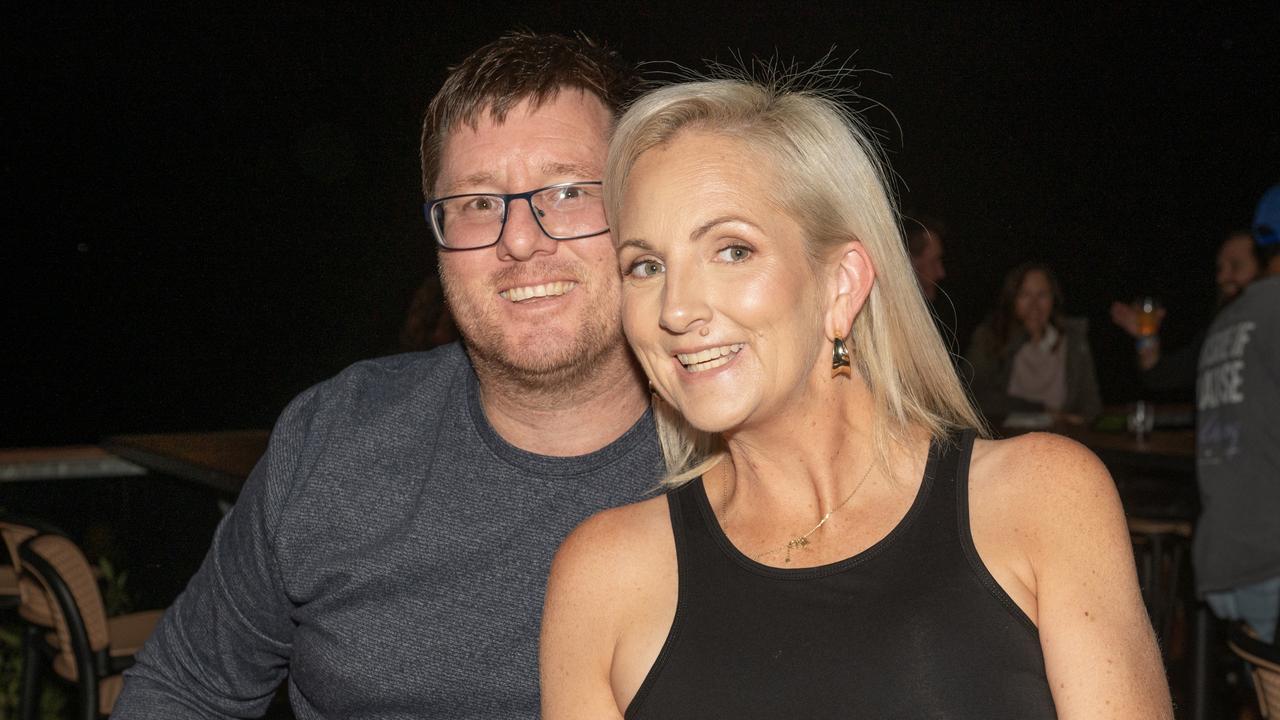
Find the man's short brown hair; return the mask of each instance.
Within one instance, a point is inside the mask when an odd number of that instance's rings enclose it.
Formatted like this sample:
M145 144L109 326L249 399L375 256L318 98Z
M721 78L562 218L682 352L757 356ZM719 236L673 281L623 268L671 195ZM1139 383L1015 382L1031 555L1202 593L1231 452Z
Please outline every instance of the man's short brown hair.
M440 158L445 135L461 122L475 129L484 112L500 124L511 109L528 99L535 108L552 99L564 88L577 89L596 95L614 117L630 98L638 85L634 67L622 60L619 54L579 33L572 37L515 30L475 51L460 64L450 69L448 77L426 110L421 139L421 164L424 197L431 197L440 166Z

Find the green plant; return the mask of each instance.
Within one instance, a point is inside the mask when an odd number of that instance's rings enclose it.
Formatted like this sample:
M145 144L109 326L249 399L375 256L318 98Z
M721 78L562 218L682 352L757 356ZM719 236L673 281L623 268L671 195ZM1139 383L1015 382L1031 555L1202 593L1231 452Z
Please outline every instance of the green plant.
M15 623L0 624L0 720L6 720L17 717L17 706L20 693L20 682L22 666L21 655L21 632ZM39 717L43 720L61 720L66 717L69 703L69 689L60 682L45 682L41 693Z
M101 575L103 603L108 616L114 616L130 612L133 608L133 602L127 589L128 571L117 569L114 564L105 557L101 557L96 565Z

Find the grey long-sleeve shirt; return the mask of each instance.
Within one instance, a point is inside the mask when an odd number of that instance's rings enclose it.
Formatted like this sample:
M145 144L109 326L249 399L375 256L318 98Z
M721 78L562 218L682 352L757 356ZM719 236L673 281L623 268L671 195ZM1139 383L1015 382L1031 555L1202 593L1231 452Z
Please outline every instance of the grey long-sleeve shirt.
M298 718L535 718L538 714L537 642L546 577L555 548L571 528L597 510L641 499L653 489L662 469L661 457L649 412L613 444L586 456L558 459L527 453L501 440L482 414L475 374L460 346L360 363L294 399L279 419L267 451L219 528L204 564L163 619L130 671L113 718L259 717L285 677Z

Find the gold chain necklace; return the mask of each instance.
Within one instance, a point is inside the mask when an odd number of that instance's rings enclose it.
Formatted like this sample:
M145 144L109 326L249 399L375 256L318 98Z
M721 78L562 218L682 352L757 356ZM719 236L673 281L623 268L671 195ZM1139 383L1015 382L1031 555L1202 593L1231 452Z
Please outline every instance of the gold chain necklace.
M758 554L756 558L762 558L781 551L785 551L784 563L791 562L791 551L807 547L810 543L808 538L825 524L833 514L843 508L859 490L868 478L874 465L873 461L851 492L836 506L829 511L808 531L803 534L793 538L784 545ZM725 505L724 500L721 507Z

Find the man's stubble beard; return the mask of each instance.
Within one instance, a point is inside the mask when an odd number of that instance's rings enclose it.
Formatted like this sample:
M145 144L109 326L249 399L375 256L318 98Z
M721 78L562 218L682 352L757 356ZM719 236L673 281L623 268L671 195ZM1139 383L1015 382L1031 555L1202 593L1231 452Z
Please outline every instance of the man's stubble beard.
M536 330L514 339L503 326L492 301L485 297L473 297L464 282L454 283L442 268L440 275L445 298L478 375L514 385L529 392L565 391L571 393L574 387L583 385L607 365L606 360L611 352L627 352L620 319L620 289L606 290L601 297L587 298L577 326L569 337ZM585 291L589 287L581 280L573 292ZM575 276L581 279L585 273L577 272ZM615 308L611 316L606 308Z

